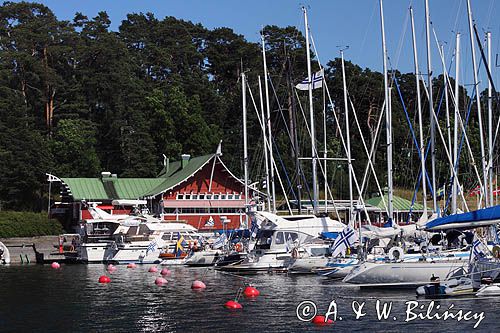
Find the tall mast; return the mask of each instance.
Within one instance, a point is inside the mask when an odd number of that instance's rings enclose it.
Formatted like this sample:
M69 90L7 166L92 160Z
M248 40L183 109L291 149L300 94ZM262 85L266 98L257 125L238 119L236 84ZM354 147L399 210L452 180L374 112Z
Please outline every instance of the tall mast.
M492 85L490 80L488 80L488 167L487 171L489 176L489 205L493 207L493 132L492 134L493 128L492 99ZM487 42L487 47L488 67L491 71L492 66L491 55L491 32L486 32Z
M259 90L260 97L261 117L261 127L264 145L265 172L266 185L267 203L268 210L271 211L271 198L269 182L269 167L268 154L266 130L265 124L263 96L262 89L261 78L262 77L258 76Z
M425 152L423 130L422 110L421 103L420 81L419 76L420 75L418 62L416 40L415 28L414 23L413 8L410 6L411 26L412 30L413 50L414 57L415 75L416 81L417 101L418 111L419 133L419 144L422 178L423 211L423 217L427 219L427 191L425 159Z
M441 56L443 75L443 81L445 97L446 124L448 139L448 150L451 154L452 148L451 129L450 120L449 107L448 84L448 76L444 55L444 47L445 46L441 45ZM454 165L450 164L450 176L453 177L453 166Z
M346 133L347 147L348 173L349 191L349 208L348 225L351 225L353 213L353 197L352 174L351 156L350 133L350 127L347 94L346 77L345 72L344 57L344 53L342 49L341 51L342 71L344 100L345 116Z
M455 169L455 173L452 190L452 214L456 214L457 210L457 194L459 189L458 180L457 175L458 177L458 130L459 132L458 124L460 115L459 106L459 79L460 47L460 33L456 33L456 38L455 63L455 97L454 120L454 125L453 164Z
M477 66L475 52L475 45L473 35L473 31L472 12L470 4L470 0L467 0L468 19L470 36L471 52L473 64L474 78L474 84L477 104L478 120L479 132L480 138L481 158L483 173L483 191L485 198L485 206L489 206L488 184L487 179L486 162L485 157L486 159L484 144L484 139L482 123L482 116L480 99L479 84L477 74Z
M388 80L387 65L387 54L384 23L383 0L379 0L380 8L381 27L382 41L383 60L384 82L385 103L386 121L386 133L387 155L387 174L388 196L388 201L387 205L388 211L388 221L391 226L393 222L393 200L392 157L392 138L391 109L389 105L390 101L389 96Z
M324 182L324 192L325 204L324 202L325 213L329 212L328 211L328 194L327 167L327 156L328 152L327 149L327 127L326 110L327 112L326 105L326 93L325 95L326 84L322 83L323 101L323 128L324 150L323 154L324 160L323 166ZM324 80L324 78L321 79Z
M249 197L248 199L248 162L247 139L247 120L246 97L246 78L243 70L241 74L242 88L242 93L243 115L243 144L244 152L243 150L244 158L244 176L245 198L245 210L248 210ZM245 227L246 228L248 227L248 223ZM246 219L248 216L246 214Z
M429 98L430 128L430 133L431 164L432 180L433 202L433 206L434 212L440 215L438 207L436 193L437 193L436 182L435 157L436 153L435 148L435 122L433 114L434 112L434 108L432 86L432 67L430 45L431 42L430 37L430 21L428 0L425 0L425 12L426 32L427 54L427 62L428 86Z
M301 214L302 212L301 192L302 188L300 162L300 155L298 141L295 102L294 88L292 82L291 71L292 71L290 58L287 55L287 63L288 65L287 76L289 91L290 110L291 126L290 130L293 138L292 141L293 149L295 160L295 164L297 184L297 194L298 214Z
M270 171L270 183L266 186L271 186L272 196L272 207L271 211L276 213L276 203L274 173L274 167L273 148L272 150L273 144L271 127L270 104L269 99L268 76L267 67L265 45L265 41L263 33L261 36L262 44L263 63L264 71L264 78L266 99L267 119L268 138L269 146L268 144L269 150L269 154L271 166Z
M310 116L311 140L312 164L312 171L313 193L313 210L314 214L318 214L318 198L317 175L317 154L316 147L315 128L314 121L313 98L312 90L313 86L311 67L310 51L309 36L309 30L307 14L307 10L303 7L302 7L304 14L305 31L306 39L306 53L307 59L308 81L309 102Z

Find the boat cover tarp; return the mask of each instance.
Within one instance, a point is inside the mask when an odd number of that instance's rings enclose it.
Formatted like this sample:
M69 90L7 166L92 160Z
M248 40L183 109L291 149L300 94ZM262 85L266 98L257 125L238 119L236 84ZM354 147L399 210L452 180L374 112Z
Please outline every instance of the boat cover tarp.
M486 226L500 223L500 205L469 212L451 215L445 217L437 218L428 222L425 226L425 230L440 230L445 229L468 228L473 228Z

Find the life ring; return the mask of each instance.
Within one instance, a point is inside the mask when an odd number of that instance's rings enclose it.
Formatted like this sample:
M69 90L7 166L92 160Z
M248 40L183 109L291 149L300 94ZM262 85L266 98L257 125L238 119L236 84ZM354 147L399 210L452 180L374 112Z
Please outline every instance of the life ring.
M297 258L299 257L299 253L297 248L293 248L292 253L292 258L296 259Z
M236 243L234 248L236 248L234 249L238 252L241 252L243 249L243 245L240 243Z
M494 258L500 258L500 246L496 245L492 247L492 253Z
M404 254L404 250L400 247L393 247L389 250L388 255L389 259L392 260L399 260L403 258Z

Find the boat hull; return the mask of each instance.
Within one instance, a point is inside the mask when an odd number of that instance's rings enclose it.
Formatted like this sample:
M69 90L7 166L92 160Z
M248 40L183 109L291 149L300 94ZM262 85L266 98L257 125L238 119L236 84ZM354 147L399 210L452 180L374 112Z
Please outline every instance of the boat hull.
M457 260L455 261L425 262L397 262L391 263L385 262L381 263L371 262L365 262L354 268L349 275L344 278L344 282L353 284L364 285L371 287L382 286L392 286L396 287L425 285L429 283L431 277L438 277L442 280L453 278L464 274L468 263L466 260Z

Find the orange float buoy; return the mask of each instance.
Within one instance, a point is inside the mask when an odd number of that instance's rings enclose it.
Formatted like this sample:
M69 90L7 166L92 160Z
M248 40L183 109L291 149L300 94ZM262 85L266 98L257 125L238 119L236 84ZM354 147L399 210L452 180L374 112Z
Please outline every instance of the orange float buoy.
M158 268L155 266L153 266L149 268L148 272L152 273L156 273L158 272Z
M58 269L60 268L60 264L57 262L53 262L51 265L52 268L54 269Z
M157 277L155 280L155 284L158 286L162 286L168 283L168 281L162 277Z
M163 276L169 276L171 275L171 271L168 269L167 268L163 268L160 273Z
M131 263L127 265L127 268L132 268L132 269L136 268L136 264L135 263Z
M204 284L202 281L196 280L194 281L193 282L191 288L195 290L201 290L206 288L205 282Z
M230 300L226 302L224 306L229 309L242 309L242 305L236 301L234 300Z
M110 283L111 281L111 280L108 276L104 275L102 276L100 276L99 279L99 283L104 283L102 284Z
M245 297L256 297L260 295L260 291L258 290L254 287L249 285L244 289L243 293Z
M333 324L333 320L329 319L325 321L325 316L321 315L317 315L312 319L312 323L318 326L324 326Z

